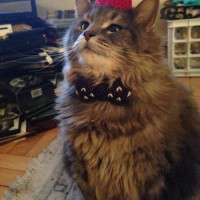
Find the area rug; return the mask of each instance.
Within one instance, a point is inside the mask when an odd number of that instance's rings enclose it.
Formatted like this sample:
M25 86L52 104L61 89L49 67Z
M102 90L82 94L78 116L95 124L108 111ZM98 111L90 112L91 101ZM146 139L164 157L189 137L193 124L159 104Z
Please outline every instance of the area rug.
M60 137L54 141L36 158L32 161L23 177L18 177L17 180L10 185L10 190L6 191L5 195L1 200L83 200L82 194L73 180L69 176L64 169L64 166L62 162L62 147L63 143Z

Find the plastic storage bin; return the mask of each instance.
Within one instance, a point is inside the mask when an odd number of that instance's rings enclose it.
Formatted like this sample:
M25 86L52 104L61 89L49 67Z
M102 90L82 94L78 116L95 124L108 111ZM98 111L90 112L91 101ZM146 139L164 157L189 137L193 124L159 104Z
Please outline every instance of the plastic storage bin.
M200 18L196 18L198 19L192 19L178 20L168 21L168 64L172 69L172 73L176 76L200 76Z

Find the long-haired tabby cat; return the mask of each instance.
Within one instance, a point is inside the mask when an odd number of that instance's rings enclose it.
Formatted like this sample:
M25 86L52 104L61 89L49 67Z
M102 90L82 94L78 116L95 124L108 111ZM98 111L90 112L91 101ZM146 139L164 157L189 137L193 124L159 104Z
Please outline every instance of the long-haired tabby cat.
M191 98L191 93L178 84L171 76L167 68L162 62L162 52L160 42L151 29L154 27L159 0L143 0L136 8L124 11L104 6L93 6L86 0L76 0L77 12L77 19L65 36L66 62L63 72L65 76L62 86L62 93L58 100L60 127L65 140L64 151L64 160L68 171L77 182L86 200L200 200L198 185L198 176L200 125L198 109Z

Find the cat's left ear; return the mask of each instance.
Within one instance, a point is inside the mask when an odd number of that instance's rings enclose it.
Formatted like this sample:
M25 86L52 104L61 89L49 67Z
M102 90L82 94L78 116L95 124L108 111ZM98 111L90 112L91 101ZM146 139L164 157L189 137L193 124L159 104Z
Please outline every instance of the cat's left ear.
M145 31L147 32L151 31L154 27L156 22L156 18L159 6L159 0L143 0L134 10L134 21L135 23L140 25L144 27Z
M77 17L81 17L90 10L91 6L91 2L90 4L89 0L75 0L76 14Z

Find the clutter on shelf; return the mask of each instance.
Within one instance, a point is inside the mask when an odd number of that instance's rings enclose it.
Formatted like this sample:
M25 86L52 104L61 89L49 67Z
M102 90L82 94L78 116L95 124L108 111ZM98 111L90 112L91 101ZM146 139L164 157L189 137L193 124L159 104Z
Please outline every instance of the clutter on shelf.
M167 0L164 4L164 5L160 12L161 14L161 19L173 20L188 19L195 18L199 18L200 16L200 4L199 0L188 0L180 1L182 0L177 0L171 1L173 0Z

